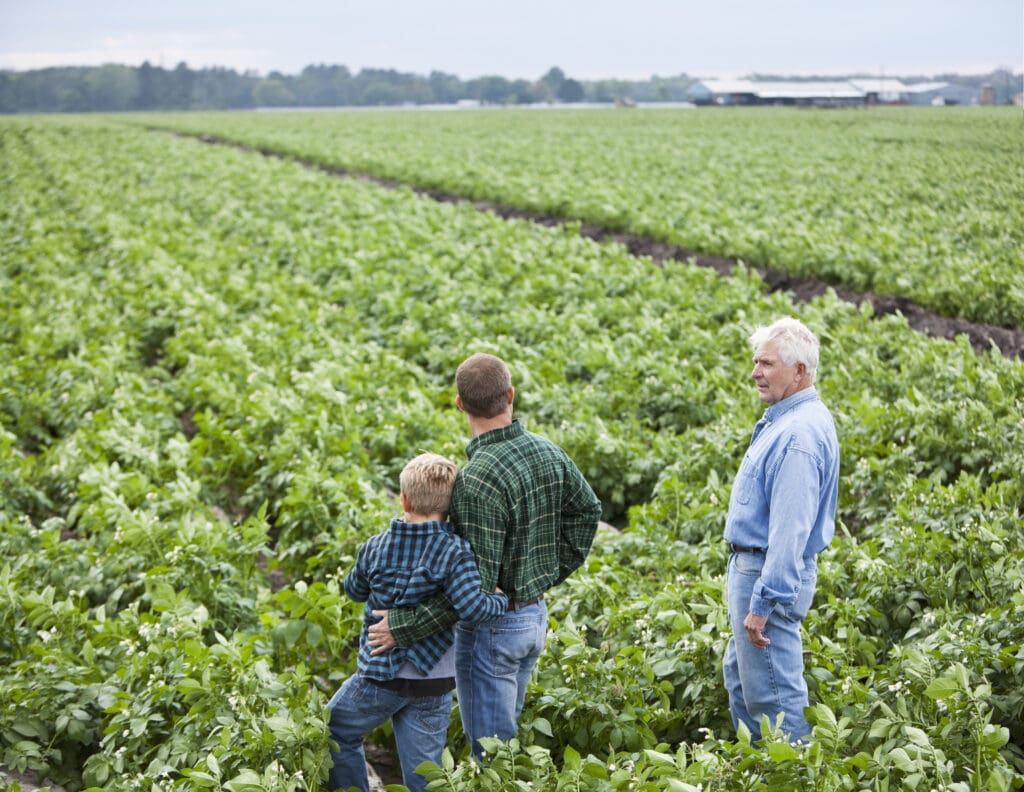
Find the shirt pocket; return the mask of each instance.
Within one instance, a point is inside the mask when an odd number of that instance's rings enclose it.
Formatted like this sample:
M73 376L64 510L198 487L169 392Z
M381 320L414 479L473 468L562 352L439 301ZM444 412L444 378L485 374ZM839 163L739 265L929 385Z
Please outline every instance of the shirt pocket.
M759 477L754 463L749 456L745 456L742 463L734 484L735 491L733 496L738 504L748 504L753 497L759 486Z

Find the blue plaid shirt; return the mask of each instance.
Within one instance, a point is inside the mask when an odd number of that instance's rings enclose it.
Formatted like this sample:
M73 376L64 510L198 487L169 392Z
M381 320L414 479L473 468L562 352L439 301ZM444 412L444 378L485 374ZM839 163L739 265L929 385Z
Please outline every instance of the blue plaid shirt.
M473 552L468 542L454 533L453 526L447 522L408 523L394 518L388 531L370 538L359 550L355 567L344 582L345 593L355 601L366 602L358 659L359 674L382 681L393 679L404 662L408 661L426 675L453 643L453 631L450 627L420 640L407 648L395 648L378 656L371 656L367 638L368 626L378 620L371 611L414 605L435 594L444 593L458 612L461 620L471 623L488 621L506 612L508 601L503 593L485 594L481 588L481 579Z

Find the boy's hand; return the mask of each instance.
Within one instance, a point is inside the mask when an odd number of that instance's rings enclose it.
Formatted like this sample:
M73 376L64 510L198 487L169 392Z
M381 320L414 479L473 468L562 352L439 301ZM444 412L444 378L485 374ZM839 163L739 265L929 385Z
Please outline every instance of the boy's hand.
M381 654L397 646L388 626L388 610L373 610L372 615L380 617L379 621L369 626L367 642L373 649L370 655L375 656Z

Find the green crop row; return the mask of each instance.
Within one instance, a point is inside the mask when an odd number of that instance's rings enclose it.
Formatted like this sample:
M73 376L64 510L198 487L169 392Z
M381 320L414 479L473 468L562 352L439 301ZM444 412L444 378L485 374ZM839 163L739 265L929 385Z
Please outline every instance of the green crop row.
M431 449L460 460L467 430L453 404L453 371L470 351L496 351L513 366L520 418L565 446L594 484L617 531L602 531L586 567L551 596L552 631L515 743L501 746L488 774L462 758L436 770L451 789L507 789L516 778L542 789L851 788L1010 788L1024 780L1024 653L1021 648L1024 365L913 333L898 316L879 320L828 295L798 309L740 266L730 278L675 262L660 268L565 229L542 228L249 154L96 119L5 119L0 126L0 356L6 371L0 385L0 621L0 765L38 771L76 789L315 789L327 762L323 707L334 685L352 671L361 610L338 589L360 543L393 513L397 472L412 454ZM843 450L839 537L822 562L818 599L807 623L816 741L800 752L772 739L764 750L732 735L719 668L728 632L721 595L726 553L720 540L730 484L760 407L749 383L748 333L755 325L797 312L823 337L819 391L836 415ZM449 745L464 757L456 719Z
M1024 287L1019 276L1024 264L1024 146L1020 114L1009 109L887 108L832 113L759 108L722 110L546 111L497 110L469 113L381 112L172 114L132 118L146 124L219 138L333 167L339 167L451 193L648 236L706 254L730 257L857 290L906 297L943 314L1017 328L1024 326Z

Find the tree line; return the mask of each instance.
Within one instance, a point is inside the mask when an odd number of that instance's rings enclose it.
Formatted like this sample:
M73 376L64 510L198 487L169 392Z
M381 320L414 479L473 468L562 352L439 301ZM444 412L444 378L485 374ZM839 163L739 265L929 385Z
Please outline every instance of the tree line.
M0 70L0 113L97 112L270 108L289 107L391 106L401 105L450 104L467 101L499 105L545 103L618 103L687 101L690 87L699 79L682 74L639 81L617 80L582 81L571 78L556 66L537 80L511 79L500 76L485 76L467 80L436 70L426 76L384 69L364 69L354 73L343 65L310 65L294 76L274 71L266 76L223 68L190 69L184 61L171 70L145 62L137 67L115 64L92 67L55 67L21 72ZM913 82L937 80L975 88L987 83L994 89L995 104L1011 103L1021 87L1021 76L1008 69L999 69L988 75L967 76L950 74L929 78L906 78ZM794 80L800 78L770 76L774 79ZM769 75L754 75L753 79L767 79Z
M273 72L266 76L223 68L190 69L184 61L171 70L145 62L137 67L115 64L92 67L56 67L20 72L0 70L0 113L246 109L273 107L390 106L408 104L451 104L466 100L488 104L526 104L545 102L683 101L693 80L684 75L640 81L605 80L588 83L570 78L557 66L535 81L488 76L465 80L437 70L427 76L382 69L364 69L354 74L344 65L309 65L296 76Z

